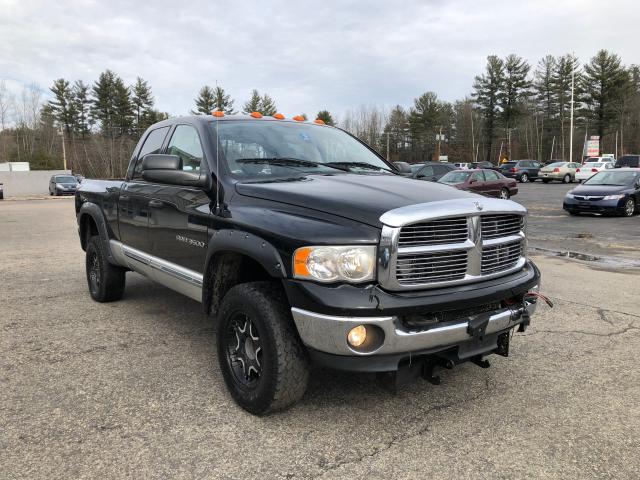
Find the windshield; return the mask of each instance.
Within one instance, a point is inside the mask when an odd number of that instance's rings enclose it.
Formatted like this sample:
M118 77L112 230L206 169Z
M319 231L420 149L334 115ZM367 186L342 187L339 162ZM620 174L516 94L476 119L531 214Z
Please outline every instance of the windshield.
M440 183L453 184L457 184L466 182L467 178L471 175L471 172L455 171L451 171L443 176L439 181Z
M510 168L516 166L517 162L507 162L503 164L502 163L501 168Z
M58 183L77 183L77 179L73 176L56 176L54 180Z
M602 166L604 164L602 163L594 163L588 162L590 163L586 163L582 166L587 167L592 167L597 168Z
M410 165L411 171L412 173L416 173L419 170L425 165L423 164L412 164L414 165Z
M640 173L632 172L620 172L604 171L594 175L594 176L584 182L584 185L600 185L623 186L632 184L640 175Z
M546 166L546 167L551 168L557 167L561 167L567 164L565 163L567 162L555 162Z
M393 173L392 168L361 143L346 133L335 128L310 124L272 121L238 120L211 122L211 128L216 129L224 157L233 175L240 177L268 178L302 173L333 173L344 171L359 173Z

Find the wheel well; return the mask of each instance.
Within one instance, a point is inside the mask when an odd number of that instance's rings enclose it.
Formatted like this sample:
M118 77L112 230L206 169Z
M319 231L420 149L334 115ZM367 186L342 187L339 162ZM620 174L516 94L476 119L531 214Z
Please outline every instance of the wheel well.
M88 238L95 235L99 235L99 231L96 223L92 216L88 214L86 214L81 217L80 226L80 237L82 249L86 250Z
M203 306L207 314L216 314L223 298L228 291L233 287L240 284L256 281L272 280L273 278L259 262L248 256L237 252L227 251L218 252L212 256L208 263L204 278L203 291Z

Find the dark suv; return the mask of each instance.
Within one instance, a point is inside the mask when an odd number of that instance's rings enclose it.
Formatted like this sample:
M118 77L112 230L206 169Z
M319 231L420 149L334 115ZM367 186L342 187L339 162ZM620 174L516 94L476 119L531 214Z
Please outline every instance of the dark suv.
M514 160L502 164L499 169L500 173L509 178L513 178L522 183L527 183L529 180L534 181L538 178L538 174L543 165L539 162L534 160Z
M615 164L615 168L640 168L640 155L626 155L620 157Z
M442 177L449 172L458 169L452 164L440 162L426 162L423 167L413 174L411 178L436 182Z

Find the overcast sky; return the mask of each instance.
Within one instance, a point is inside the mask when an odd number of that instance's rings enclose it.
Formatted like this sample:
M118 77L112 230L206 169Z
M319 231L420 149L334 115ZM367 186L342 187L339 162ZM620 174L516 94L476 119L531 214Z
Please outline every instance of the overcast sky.
M626 64L640 63L640 5L636 0L578 1L561 0L509 1L304 1L201 1L39 0L0 0L0 77L15 90L34 81L46 91L56 77L93 82L104 69L112 69L130 84L140 75L152 85L157 108L173 115L186 114L193 106L193 99L202 84L215 85L216 80L231 94L240 108L252 88L269 93L285 116L305 112L312 115L324 107L338 115L361 104L410 105L413 98L430 89L446 100L460 99L470 92L474 76L482 71L487 55L517 53L534 65L545 54L559 55L573 51L584 62L603 47L620 55Z

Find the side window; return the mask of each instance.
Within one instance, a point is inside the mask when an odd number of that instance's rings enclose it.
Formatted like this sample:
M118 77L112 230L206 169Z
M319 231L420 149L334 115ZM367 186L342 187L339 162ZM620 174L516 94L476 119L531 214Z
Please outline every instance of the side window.
M471 181L472 180L480 182L484 181L484 177L483 172L479 171L481 172L474 172L471 177Z
M168 132L169 128L168 126L153 130L149 133L140 150L132 176L132 178L140 177L142 170L142 160L144 156L148 154L159 153L165 138Z
M452 170L442 165L435 165L434 168L435 175L443 175L447 173Z
M484 171L484 174L487 181L489 181L498 180L499 178L496 172L487 170L488 171Z
M429 165L426 166L422 168L417 176L419 177L423 176L424 177L432 177L434 174L434 167Z
M175 130L168 145L167 154L180 156L181 162L182 170L188 171L199 172L201 168L201 164L203 159L203 151L197 131L193 126L187 125L178 125Z

